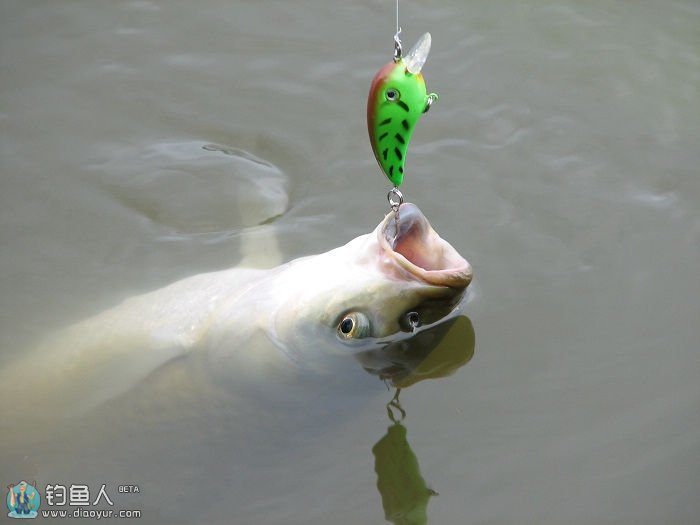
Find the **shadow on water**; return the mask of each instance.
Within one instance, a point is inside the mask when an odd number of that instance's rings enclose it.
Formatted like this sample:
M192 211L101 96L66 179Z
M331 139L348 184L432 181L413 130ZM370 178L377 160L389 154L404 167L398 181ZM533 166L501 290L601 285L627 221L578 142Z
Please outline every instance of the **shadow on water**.
M471 321L466 316L459 316L418 334L410 339L391 344L382 350L369 351L358 357L369 373L376 375L395 388L395 395L386 406L391 424L382 438L376 442L372 449L377 480L377 488L381 497L386 520L397 525L422 525L427 523L427 508L430 498L439 494L427 485L421 474L419 462L407 438L407 428L403 423L407 413L398 399L402 390L423 380L440 378L450 375L472 359L475 348L475 335Z

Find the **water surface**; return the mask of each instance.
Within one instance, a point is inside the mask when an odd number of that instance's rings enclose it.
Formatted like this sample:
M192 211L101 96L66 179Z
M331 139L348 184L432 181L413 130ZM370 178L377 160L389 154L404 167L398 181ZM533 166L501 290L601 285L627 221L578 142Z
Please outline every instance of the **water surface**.
M394 393L353 361L337 383L311 382L303 390L305 407L243 399L247 412L223 408L216 427L171 427L161 420L107 432L108 411L31 451L27 471L7 473L5 484L36 476L39 483L138 483L145 491L123 505L145 510L144 522L273 523L383 523L392 518L376 452L410 445L402 464L419 466L403 477L439 496L407 498L422 505L429 523L694 523L700 513L700 358L698 353L700 298L700 8L696 2L447 2L401 2L404 44L410 46L424 30L433 34L433 49L424 70L427 85L441 97L415 130L403 193L419 205L438 232L474 264L476 278L465 310L477 339L473 357L451 377L415 383L400 394L406 416L397 428L384 410ZM246 230L273 225L282 260L324 251L372 229L385 213L388 184L378 173L365 133L365 102L370 79L392 52L393 1L82 2L46 2L3 1L0 7L0 358L9 361L48 334L135 295L197 273L234 266L243 258ZM211 494L208 510L199 514L189 491L193 495ZM286 395L260 378L272 400Z

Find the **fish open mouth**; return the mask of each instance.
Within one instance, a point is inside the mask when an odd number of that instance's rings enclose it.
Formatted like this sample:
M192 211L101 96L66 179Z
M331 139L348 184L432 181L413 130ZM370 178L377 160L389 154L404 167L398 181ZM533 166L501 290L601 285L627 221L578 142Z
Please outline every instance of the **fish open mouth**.
M394 213L390 212L381 224L378 232L380 245L386 253L390 255L398 265L416 278L428 284L459 289L467 288L472 279L473 274L471 264L465 259L446 241L438 235L417 206L411 203L405 203L400 206L397 221Z

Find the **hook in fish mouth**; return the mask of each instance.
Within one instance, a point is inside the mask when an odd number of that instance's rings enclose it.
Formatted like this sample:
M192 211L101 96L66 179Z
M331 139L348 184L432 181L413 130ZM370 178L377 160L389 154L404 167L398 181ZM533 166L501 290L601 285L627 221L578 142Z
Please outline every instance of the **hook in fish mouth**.
M446 241L437 234L419 208L411 203L404 203L398 209L398 222L394 213L390 212L381 224L378 233L380 245L385 253L390 255L395 262L415 278L428 284L464 290L471 282L473 273L470 263L463 257Z

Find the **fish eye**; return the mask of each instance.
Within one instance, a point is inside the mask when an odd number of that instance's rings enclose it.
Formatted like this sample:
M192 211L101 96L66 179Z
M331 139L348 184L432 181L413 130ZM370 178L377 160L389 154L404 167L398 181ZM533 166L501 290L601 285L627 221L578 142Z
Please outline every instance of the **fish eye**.
M347 317L341 322L339 327L341 332L346 335L351 333L353 329L355 324L353 319L349 317Z
M339 323L337 328L337 332L340 338L347 340L363 338L368 336L370 332L370 325L369 320L366 315L360 312L352 312L345 315Z
M400 96L399 91L394 88L390 88L386 91L385 95L386 99L391 102L399 100Z

